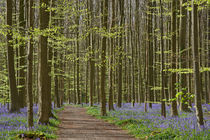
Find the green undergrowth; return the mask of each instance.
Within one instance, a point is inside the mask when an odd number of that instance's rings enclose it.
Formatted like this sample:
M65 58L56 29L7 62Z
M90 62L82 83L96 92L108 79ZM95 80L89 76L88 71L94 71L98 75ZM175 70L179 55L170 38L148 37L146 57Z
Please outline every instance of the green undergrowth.
M59 112L64 110L64 107L62 107L60 108L54 109L53 111L54 115L58 118L58 114L56 113L60 113Z
M188 135L184 136L180 135L179 132L170 128L162 129L154 127L150 128L152 127L149 128L147 124L153 123L150 121L152 120L145 120L129 119L121 120L118 118L110 116L110 114L108 111L107 116L101 116L100 113L100 108L96 106L93 107L86 107L87 109L87 114L91 115L97 118L98 119L102 119L106 121L114 124L120 127L129 131L129 133L139 139L144 140L144 139L149 140L190 140L192 139L187 136ZM203 140L203 138L198 136L198 137L191 138L194 139Z

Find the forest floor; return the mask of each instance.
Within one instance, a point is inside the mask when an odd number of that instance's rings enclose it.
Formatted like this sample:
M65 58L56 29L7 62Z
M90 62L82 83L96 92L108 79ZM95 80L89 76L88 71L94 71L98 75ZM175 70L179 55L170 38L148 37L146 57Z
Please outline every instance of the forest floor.
M121 129L113 124L111 124L102 120L96 119L96 118L92 116L87 114L85 108L69 106L66 106L65 109L58 114L61 123L58 128L57 134L58 138L57 140L136 140L136 139L128 134L128 131L124 130Z

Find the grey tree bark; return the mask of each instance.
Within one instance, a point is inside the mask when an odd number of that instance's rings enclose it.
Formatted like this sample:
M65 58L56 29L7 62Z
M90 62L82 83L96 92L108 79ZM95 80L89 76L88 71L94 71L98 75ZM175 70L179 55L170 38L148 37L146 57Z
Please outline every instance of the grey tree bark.
M19 44L20 42L19 51L19 58L20 56L19 65L19 78L18 82L19 80L18 86L20 86L18 93L19 97L19 103L21 108L25 106L26 104L26 100L25 102L26 97L25 78L26 78L25 71L25 65L26 67L25 60L25 51L26 45L24 40L20 39L19 42L20 40ZM19 0L19 28L21 36L24 37L25 35L25 30L24 32L26 25L25 19L26 20L24 17L25 9L25 5L24 0Z
M185 50L186 48L186 36L187 28L186 30L187 20L187 11L186 6L184 6L182 5L188 1L186 0L182 0L180 3L181 14L180 23L180 32L179 39L180 55L180 59L181 63L180 65L182 69L186 69L187 67L187 51ZM189 110L187 102L188 102L187 89L187 78L186 74L182 74L180 75L181 81L180 79L181 85L181 89L182 93L181 98L180 110L186 112L190 112L190 108Z
M106 85L105 86L106 77L105 79L106 73L106 51L107 41L107 37L103 36L102 41L101 59L101 114L102 116L106 116L107 115L106 110L106 96L105 87ZM101 4L102 9L101 10L103 13L102 27L107 31L108 25L108 1L106 0L107 1L102 1Z
M13 5L13 1L11 0L7 0L7 7L6 22L8 26L6 40L7 38L7 61L8 69L9 85L10 93L11 105L10 112L14 112L19 111L18 96L16 81L15 71L14 60L14 51L12 41L12 21L13 23L12 17L13 9L12 11Z
M31 33L29 33L29 37L30 37L28 44L28 52L27 67L28 65L27 70L27 108L28 106L27 111L27 120L29 129L33 127L33 34ZM33 7L34 5L33 0L30 0L29 3L29 18L28 27L30 27L31 31L34 29L34 11Z
M201 89L200 78L200 74L199 69L200 71L199 61L198 38L198 5L194 2L196 2L196 0L192 0L192 8L193 6L192 15L192 47L193 59L193 63L194 75L193 73L194 79L194 83L195 101L196 114L198 125L200 128L204 125L203 114L202 110L201 95Z
M49 105L51 101L49 97L50 95L47 83L49 79L48 62L48 36L44 35L40 35L39 40L40 41L38 55L39 53L39 64L38 79L39 97L39 107L38 116L39 114L38 122L42 124L46 124L49 123L49 119L51 111L51 106L49 106ZM42 31L47 29L49 25L49 11L47 11L47 9L50 5L50 0L40 0L40 30Z
M164 37L163 28L163 13L162 0L160 0L160 15L161 13L160 22L160 29L161 33L160 37L161 53L161 116L165 117L166 119L166 113L165 100L164 102L165 96L165 74L164 70L165 68L165 64L163 63L165 63L164 59L165 61L164 50L164 44L163 35Z
M176 31L177 33L176 24L176 2L178 1L174 0L172 2L172 6L171 10L172 14L171 21L172 42L171 41L172 49L172 69L176 69ZM177 98L176 97L176 91L175 87L176 81L176 73L172 72L171 81L171 99L172 97L173 101L171 101L171 116L178 116L177 103L177 101L173 99Z

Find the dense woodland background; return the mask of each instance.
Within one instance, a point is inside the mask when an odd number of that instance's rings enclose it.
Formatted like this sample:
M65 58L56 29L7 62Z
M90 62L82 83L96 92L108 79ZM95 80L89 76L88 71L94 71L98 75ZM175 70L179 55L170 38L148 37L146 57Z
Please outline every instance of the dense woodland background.
M210 100L210 46L210 4L208 0L42 0L38 1L30 0L0 0L0 98L0 102L6 104L7 102L11 112L19 111L20 108L28 106L29 126L32 126L33 114L32 108L34 103L39 105L39 122L47 124L51 115L51 103L54 102L53 106L60 107L65 102L78 104L87 103L91 106L101 102L101 114L106 115L106 108L113 110L113 105L115 102L119 108L123 102L131 102L133 106L137 103L145 103L145 111L152 107L152 103L162 103L161 115L166 117L165 106L171 104L171 116L178 116L178 110L185 111L190 111L189 107L195 104L197 117L199 125L204 125L202 108L201 104L206 103L208 104Z

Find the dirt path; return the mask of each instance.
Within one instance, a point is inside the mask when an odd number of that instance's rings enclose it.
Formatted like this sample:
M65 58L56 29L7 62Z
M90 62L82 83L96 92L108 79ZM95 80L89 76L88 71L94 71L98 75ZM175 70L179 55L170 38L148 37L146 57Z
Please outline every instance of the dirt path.
M59 127L59 129L57 132L57 134L59 138L56 140L136 140L133 136L129 136L127 131L123 130L112 124L106 122L102 120L99 120L91 116L86 114L86 109L82 108L67 106L64 111L63 111L59 114L59 118L62 122Z

